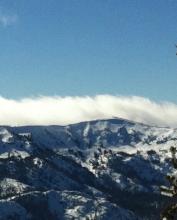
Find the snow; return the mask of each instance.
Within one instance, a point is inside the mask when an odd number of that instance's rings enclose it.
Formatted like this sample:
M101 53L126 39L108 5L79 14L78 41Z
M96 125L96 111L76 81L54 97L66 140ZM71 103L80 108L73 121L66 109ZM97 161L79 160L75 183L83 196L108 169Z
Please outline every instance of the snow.
M14 151L9 152L11 153L7 152L0 154L0 159L5 159L13 156L18 157L20 157L24 159L30 156L30 154L29 153L25 151L13 150Z
M36 166L40 168L42 168L43 164L43 161L42 160L38 158L34 158L33 161Z
M4 143L10 143L14 140L12 140L13 136L7 129L2 128L0 129L0 133L1 141Z
M29 186L20 182L15 179L8 178L4 178L1 182L0 180L0 184L1 194L0 192L1 197L6 196L9 194L10 195L15 193L16 194L22 193L23 192L27 190L28 187L29 189Z

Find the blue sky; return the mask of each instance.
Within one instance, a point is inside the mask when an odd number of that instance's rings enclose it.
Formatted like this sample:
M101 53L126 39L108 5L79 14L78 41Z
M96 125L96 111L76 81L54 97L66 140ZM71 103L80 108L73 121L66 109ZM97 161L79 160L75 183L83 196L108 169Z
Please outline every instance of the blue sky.
M63 0L32 0L28 1L22 0L2 0L0 3L0 94L5 97L18 99L18 98L41 95L78 96L103 94L122 95L134 95L148 97L155 100L164 100L177 102L177 57L175 56L176 50L174 46L177 41L177 0L171 0Z

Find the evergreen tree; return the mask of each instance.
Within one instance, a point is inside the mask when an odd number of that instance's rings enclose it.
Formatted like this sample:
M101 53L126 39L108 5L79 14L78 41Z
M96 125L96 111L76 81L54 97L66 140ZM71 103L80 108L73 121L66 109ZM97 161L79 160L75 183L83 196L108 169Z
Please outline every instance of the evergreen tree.
M168 174L166 177L169 182L170 186L168 187L161 187L161 193L164 195L168 196L172 198L172 200L171 204L166 207L162 212L161 215L161 219L164 220L173 220L177 219L177 173L176 175L172 173L173 174ZM176 153L177 151L175 147L171 147L170 150L172 157L171 161L174 168L177 169L177 162Z

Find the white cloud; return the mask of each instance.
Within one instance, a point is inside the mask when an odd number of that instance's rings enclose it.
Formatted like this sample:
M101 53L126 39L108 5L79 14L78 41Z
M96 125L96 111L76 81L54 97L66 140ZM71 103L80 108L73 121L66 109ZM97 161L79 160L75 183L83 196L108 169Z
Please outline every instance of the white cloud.
M145 123L153 125L177 127L177 105L168 102L158 103L152 101L146 98L133 96L127 97L121 96L101 95L93 97L47 97L27 98L19 100L5 99L7 98L0 97L0 124L3 125L64 125L84 121L98 119L103 119L107 118L118 117Z
M14 14L15 15L10 15L2 12L2 8L0 11L0 25L4 27L10 26L13 25L17 22L18 18L18 16Z

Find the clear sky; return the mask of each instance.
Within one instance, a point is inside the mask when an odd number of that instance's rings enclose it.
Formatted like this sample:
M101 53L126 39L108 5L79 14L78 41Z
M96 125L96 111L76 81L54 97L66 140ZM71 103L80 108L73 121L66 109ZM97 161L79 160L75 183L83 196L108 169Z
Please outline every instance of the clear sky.
M77 96L102 94L123 95L131 95L144 96L156 100L163 100L172 101L177 103L177 56L175 56L176 50L174 46L177 41L177 0L32 0L28 1L24 0L0 0L0 94L7 98L17 98L41 95Z

